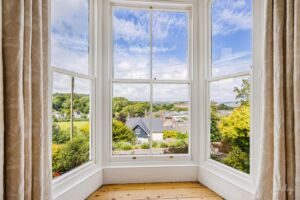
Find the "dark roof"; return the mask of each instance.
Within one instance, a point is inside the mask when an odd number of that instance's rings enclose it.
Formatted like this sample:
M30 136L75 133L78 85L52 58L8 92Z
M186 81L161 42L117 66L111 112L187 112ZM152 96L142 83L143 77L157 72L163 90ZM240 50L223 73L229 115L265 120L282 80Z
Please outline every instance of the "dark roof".
M150 132L150 120L151 122L151 126L152 132L158 133L162 133L163 131L163 121L161 119L157 118L131 118L126 121L126 125L133 130L138 124L148 135Z

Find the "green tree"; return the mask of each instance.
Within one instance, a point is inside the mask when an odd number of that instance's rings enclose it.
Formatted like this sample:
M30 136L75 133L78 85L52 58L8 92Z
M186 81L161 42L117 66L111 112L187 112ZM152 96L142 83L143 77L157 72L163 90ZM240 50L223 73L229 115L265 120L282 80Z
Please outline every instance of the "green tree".
M246 173L249 173L250 171L250 162L249 153L247 153L243 151L238 147L234 146L231 150L227 157L222 161L226 164L237 169Z
M147 102L138 102L130 105L128 105L122 109L122 112L125 114L130 116L131 117L144 117L146 113L145 112L149 110L150 106L151 105Z
M112 103L112 107L113 117L115 117L114 115L116 114L114 113L121 112L123 108L130 104L130 102L128 101L129 100L123 97L114 97Z
M136 139L136 137L133 131L126 126L126 125L119 121L115 119L113 119L112 128L112 136L113 142L129 142L134 143Z
M242 83L241 88L235 87L234 89L235 94L236 92L236 97L237 103L241 103L241 105L249 104L250 94L250 84L248 79L244 79L243 81L242 79Z
M221 135L219 129L218 124L220 120L220 117L218 113L218 105L217 103L212 101L211 103L211 107L210 114L211 114L210 119L210 136L211 142L216 142L221 140Z
M222 136L223 140L227 140L231 142L233 144L239 147L242 151L249 152L249 148L250 126L250 110L249 105L242 105L241 107L235 108L231 114L223 117L220 120L218 127Z
M57 173L62 174L73 169L78 166L88 161L89 159L89 139L83 135L82 134L76 136L70 141L63 145L62 145L55 150L52 154L52 162L53 174Z

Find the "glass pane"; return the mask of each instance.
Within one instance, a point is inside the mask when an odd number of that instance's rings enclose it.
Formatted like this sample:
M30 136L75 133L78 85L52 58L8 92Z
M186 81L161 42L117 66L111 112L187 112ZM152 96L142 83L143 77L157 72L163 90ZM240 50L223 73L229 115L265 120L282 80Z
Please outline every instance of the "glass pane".
M152 78L156 79L171 80L183 80L188 78L188 37L189 22L188 13L184 12L168 12L154 11L153 14L152 32L153 66L153 73Z
M152 150L153 154L184 154L188 153L189 133L189 110L190 106L189 95L189 85L185 84L153 84L153 116L151 125L152 135Z
M113 87L112 112L112 147L113 155L135 155L139 154L146 155L150 153L150 129L149 125L150 107L150 84L114 84Z
M53 177L59 176L81 165L89 160L89 143L90 133L89 128L90 124L89 119L89 81L75 78L75 80L68 76L57 73L53 73L53 83L52 106L52 117L53 121L52 128L52 159ZM74 84L74 92L72 95L72 81ZM71 102L73 102L73 116L71 109Z
M132 10L121 8L114 8L113 11L113 40L114 44L113 71L115 79L150 79L150 39L149 20L150 18L149 11L137 10Z
M229 74L247 71L251 70L252 60L252 0L214 0L212 4L212 76L228 75Z
M76 72L85 74L89 73L89 63L88 59L89 45L89 5L88 0L69 0L65 1L59 0L51 0L51 64L52 66Z
M243 172L248 173L250 172L250 99L250 88L249 77L241 77L239 78L234 78L213 82L211 83L210 87L211 103L210 108L211 112L210 128L211 152L211 158L217 161L225 164Z

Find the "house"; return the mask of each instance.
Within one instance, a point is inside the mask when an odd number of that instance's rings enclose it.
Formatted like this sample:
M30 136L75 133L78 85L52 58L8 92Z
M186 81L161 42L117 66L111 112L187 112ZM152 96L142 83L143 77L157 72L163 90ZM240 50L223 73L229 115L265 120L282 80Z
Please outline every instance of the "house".
M129 128L133 130L139 142L145 142L149 141L151 131L149 130L152 130L152 140L155 141L159 141L163 140L163 121L159 118L141 118L137 117L139 118L131 118L127 120L126 124Z

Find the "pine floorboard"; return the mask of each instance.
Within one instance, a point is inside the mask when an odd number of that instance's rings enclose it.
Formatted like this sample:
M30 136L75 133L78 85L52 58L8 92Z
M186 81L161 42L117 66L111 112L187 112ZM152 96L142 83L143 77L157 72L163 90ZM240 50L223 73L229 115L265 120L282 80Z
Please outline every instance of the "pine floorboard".
M134 184L123 184L103 185L96 191L88 197L88 200L223 200L223 198L203 185L197 182L180 182L176 183L156 183Z

